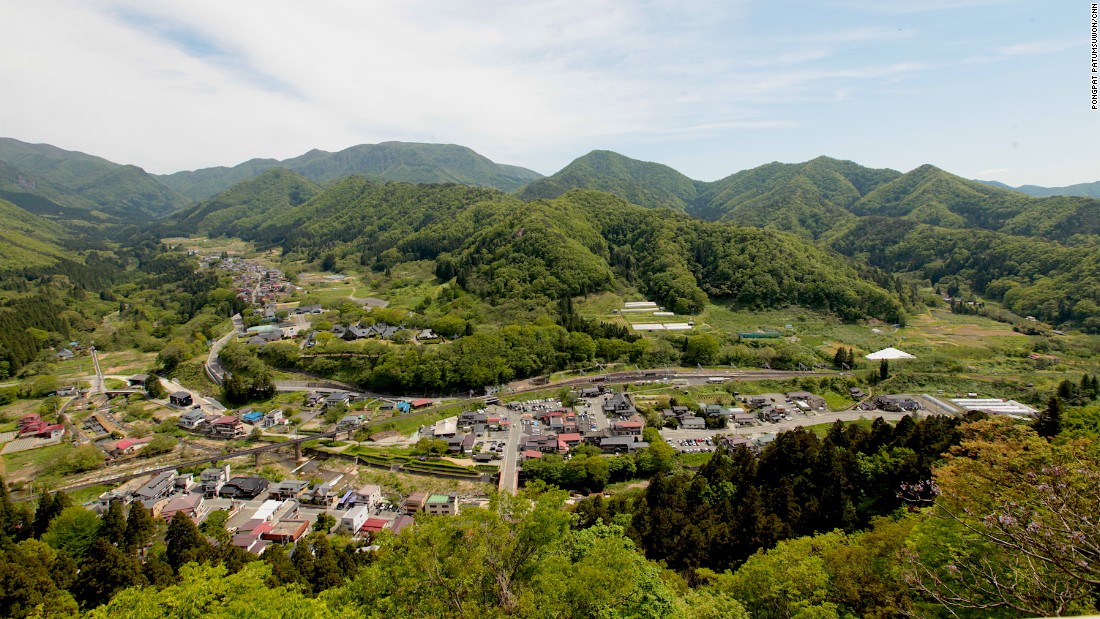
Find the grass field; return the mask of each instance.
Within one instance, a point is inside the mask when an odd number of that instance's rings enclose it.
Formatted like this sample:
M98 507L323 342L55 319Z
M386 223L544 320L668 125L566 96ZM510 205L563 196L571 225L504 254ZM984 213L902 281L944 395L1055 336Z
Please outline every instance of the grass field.
M812 432L820 438L823 438L827 433L834 423L824 423L807 426L804 426L805 429ZM843 421L842 423L846 426L851 425L858 425L866 430L870 430L872 426L872 420L861 418L856 420Z

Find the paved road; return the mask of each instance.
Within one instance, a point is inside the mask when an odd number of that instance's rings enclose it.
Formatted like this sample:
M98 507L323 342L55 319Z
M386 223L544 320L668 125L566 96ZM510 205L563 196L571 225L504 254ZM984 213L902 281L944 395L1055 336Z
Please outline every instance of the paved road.
M105 383L98 357L97 350L92 346L90 350L95 372L95 375L92 381L91 393L103 393L105 390Z
M518 493L518 450L522 435L522 424L518 413L504 409L501 415L508 415L510 421L509 432L502 459L499 487L500 491L514 494Z
M245 331L242 318L240 314L236 314L231 319L234 328L224 336L212 344L205 366L206 371L210 378L217 384L221 385L225 370L218 356L221 349L233 337Z

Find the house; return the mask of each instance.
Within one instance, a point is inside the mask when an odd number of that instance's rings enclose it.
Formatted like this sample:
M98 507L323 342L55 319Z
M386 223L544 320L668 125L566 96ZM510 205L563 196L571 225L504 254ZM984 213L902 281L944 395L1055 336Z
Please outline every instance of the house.
M825 398L803 391L791 392L786 394L788 399L796 403L800 409L807 410L823 410L826 406ZM804 403L806 406L799 405L798 403Z
M539 459L543 457L542 452L532 449L525 449L522 455L524 459Z
M55 354L59 360L64 361L70 360L75 357L74 353L68 349L64 349Z
M281 500L268 498L255 511L251 519L254 521L264 521L274 523L287 518L294 518L298 516L299 512L299 502L292 500Z
M859 387L853 387L848 389L850 398L857 400L862 400L867 395Z
M355 428L362 424L364 420L363 415L346 415L339 420L336 427L337 430L347 430Z
M255 535L251 533L238 533L232 537L231 545L241 548L246 551L255 556L261 556L265 550L267 545L267 541L260 538L260 535Z
M210 497L217 496L219 492L230 477L230 465L226 464L223 468L209 468L202 471L200 475L200 484L204 495Z
M416 339L422 341L427 341L436 340L440 339L440 336L436 334L430 329L424 329L416 333Z
M758 422L752 415L744 412L739 413L735 413L732 418L732 421L738 425L736 426L747 426L754 425Z
M703 407L703 412L706 417L724 417L728 418L734 413L733 409L727 408L717 404L705 404Z
M369 505L359 505L345 512L340 518L340 523L341 527L354 535L359 531L370 516L371 509Z
M264 413L260 411L249 411L241 415L241 420L246 423L255 425L258 422L263 419Z
M426 398L417 398L419 399L414 399L409 403L413 409L418 409L430 406L433 404L433 400Z
M601 439L599 446L604 452L611 453L631 453L648 447L649 443L641 440L636 436L627 435L625 436L612 436Z
M311 392L307 395L306 402L307 407L314 407L319 405L323 403L326 397L322 394L317 392Z
M367 484L356 490L354 494L354 502L358 505L363 505L372 508L382 503L382 494L380 486L372 484Z
M339 497L338 493L333 489L333 482L325 482L315 487L311 492L307 492L303 497L303 502L312 505L324 506L328 508L334 507Z
M428 496L426 492L414 492L406 498L402 505L402 511L407 515L413 515L423 510Z
M443 438L455 436L458 430L458 420L454 417L443 419L435 423L433 427L433 436L436 438Z
M457 515L459 511L458 503L456 494L452 493L448 494L433 494L428 497L425 503L425 511L432 515Z
M134 499L142 502L147 508L151 507L159 500L169 495L174 486L174 483L178 474L176 470L168 470L160 473L155 476L143 486L134 492Z
M603 404L603 410L604 414L609 416L630 417L638 412L627 395L623 393L616 393Z
M21 431L33 425L35 426L41 423L42 421L38 413L32 413L22 416L17 422L17 431Z
M222 498L250 499L254 498L262 493L267 489L269 483L265 478L254 476L239 476L233 478L224 484L218 493Z
M298 499L308 488L310 482L302 480L284 480L275 485L270 488L270 498L283 500L288 499Z
M610 428L612 436L641 436L644 423L642 421L617 421L611 423Z
M752 441L745 437L741 436L725 436L720 439L720 442L730 449L733 450L743 446L744 447L751 450L756 450L756 445Z
M332 393L324 399L324 407L326 410L333 407L344 406L349 405L351 398L351 393L341 391Z
M448 445L448 451L453 453L464 454L471 450L475 442L475 438L474 434L463 434L449 437L445 439Z
M18 429L18 438L25 438L60 439L66 430L64 424L50 424L39 419L38 421L31 422Z
M582 442L583 440L582 436L578 433L562 433L557 435L556 439L558 444L558 451L561 453L567 453L574 447Z
M583 398L593 398L598 397L601 393L601 389L598 387L587 387L581 389L579 395Z
M274 524L270 531L264 532L259 537L264 540L283 544L290 543L295 543L308 532L310 522L306 520L288 520L280 521Z
M903 395L881 395L874 398L874 403L877 408L881 410L893 412L905 412L922 410L923 406L920 402L911 397Z
M206 419L202 409L196 407L184 413L177 421L177 425L183 428L193 430L206 423Z
M153 440L151 436L142 438L127 438L118 441L107 450L112 456L119 456L133 453L144 447Z
M265 429L280 425L285 425L290 421L285 418L283 410L279 409L275 409L265 414L259 421L258 424L259 428Z
M194 402L191 393L184 391L178 391L169 395L169 404L181 408L194 406Z
M377 534L386 529L392 524L390 520L379 518L368 518L359 529L359 534L364 534L373 539Z
M166 521L170 521L176 513L182 512L189 517L197 524L204 520L209 511L209 507L205 503L203 496L200 494L190 494L186 495L178 495L171 499L167 505L162 508L161 515Z
M225 415L215 419L210 425L210 432L212 436L220 438L238 438L244 436L245 432L241 420L233 416Z
M483 452L472 455L472 460L476 463L487 463L492 462L495 458L495 454L491 453L487 453Z
M557 453L559 449L556 435L550 434L544 434L527 437L522 446L523 449L537 451L544 453Z
M127 378L128 386L133 387L141 387L143 388L146 382L149 378L149 374L137 374Z
M706 426L705 419L697 416L686 416L681 419L681 429L692 430L705 430Z
M402 530L415 522L411 517L400 513L392 522L390 529L394 535L399 535Z

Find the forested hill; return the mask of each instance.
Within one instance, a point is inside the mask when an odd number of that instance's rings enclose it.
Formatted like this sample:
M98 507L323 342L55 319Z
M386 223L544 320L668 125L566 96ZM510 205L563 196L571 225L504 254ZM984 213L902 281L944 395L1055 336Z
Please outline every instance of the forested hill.
M56 223L37 216L17 206L6 200L0 199L0 274L16 269L41 267L56 264L58 260L66 256L65 250L57 243L69 235Z
M699 220L668 209L643 209L602 191L573 191L555 199L528 202L495 190L459 185L420 185L375 181L349 176L309 201L239 230L240 237L268 246L280 246L286 254L314 261L328 254L338 261L352 261L381 271L409 261L433 260L440 280L455 279L459 286L490 301L553 302L563 297L633 287L678 313L698 313L708 298L724 299L748 307L772 307L793 304L829 311L850 320L872 316L895 322L902 317L900 294L910 296L909 288L875 269L858 269L856 263L794 235Z
M0 162L4 163L2 179L5 198L22 206L43 199L64 207L101 212L108 216L128 221L150 220L185 206L190 200L159 182L154 176L135 166L117 164L102 158L43 144L30 144L9 138L0 138Z
M542 176L538 173L521 167L496 163L468 148L456 145L395 142L387 142L379 144L362 144L333 153L315 149L298 157L281 161L270 159L253 159L233 167L219 167L180 172L159 177L162 183L195 200L203 200L273 167L281 167L294 171L315 182L323 183L349 175L356 174L377 179L415 183L456 183L495 188L510 192Z
M1046 187L1034 185L1024 185L1015 187L996 181L984 181L976 180L976 182L995 187L1020 192L1035 197L1068 196L1100 198L1100 181L1088 183L1082 183L1061 187Z
M246 180L215 196L177 214L178 228L177 232L188 233L218 234L228 236L236 236L243 230L255 228L266 221L311 199L322 190L319 186L300 175L280 167L268 169L257 177Z
M556 198L573 189L593 189L615 194L634 204L646 207L664 207L686 212L691 212L698 199L699 189L706 184L691 179L671 168L660 164L635 160L610 151L597 150L575 160L556 174L533 182L521 189L517 194L524 200Z
M958 177L928 164L904 174L893 170L868 168L852 162L821 157L799 164L772 163L733 174L712 183L694 181L664 165L639 161L608 151L593 151L552 176L533 182L518 193L524 199L557 197L572 189L594 189L610 192L643 207L670 207L707 220L726 220L742 225L779 229L814 238L826 238L853 225L860 216L882 216L900 218L951 228L977 228L1062 241L1100 235L1100 200L1084 197L1050 197L1041 199Z

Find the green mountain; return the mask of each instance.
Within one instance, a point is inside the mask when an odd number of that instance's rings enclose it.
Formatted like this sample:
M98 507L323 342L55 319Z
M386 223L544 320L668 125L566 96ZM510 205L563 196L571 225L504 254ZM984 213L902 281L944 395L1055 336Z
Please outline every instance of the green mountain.
M278 166L296 172L319 184L354 174L376 179L417 183L455 183L497 188L509 192L541 177L538 173L516 166L497 164L468 148L455 145L396 142L386 143L357 145L335 153L313 150L298 157L281 161L270 159L254 159L230 168L220 167L181 172L159 177L164 184L196 200L207 198L263 171Z
M892 170L867 168L852 162L820 157L807 162L798 164L772 163L735 174L710 184L692 213L707 219L721 219L745 225L785 230L816 238L833 228L854 219L850 210L853 205L875 188L898 177L900 173Z
M0 138L0 159L16 171L23 171L42 181L47 191L40 192L25 185L22 192L41 196L62 206L77 206L56 201L58 191L78 196L95 205L95 210L127 221L151 219L178 209L189 203L189 199L162 184L154 177L138 167L117 164L102 158L74 151L69 151L45 144L30 144L9 138Z
M211 235L236 236L243 230L254 229L276 216L298 206L312 198L320 192L320 187L300 175L283 168L272 168L178 214L179 228L180 233L200 232Z
M35 215L6 200L0 199L0 273L17 269L46 267L56 264L60 259L68 257L67 253L58 242L71 236L58 224Z
M976 183L948 173L932 165L923 165L875 189L853 206L852 211L858 215L898 217L944 227L997 229L1010 219L1027 209L1030 199L1018 193L999 189Z
M639 207L602 191L572 191L555 199L527 201L495 190L459 185L418 185L391 182L377 183L359 176L341 180L301 206L280 212L255 227L240 229L240 237L311 260L330 254L381 270L409 261L435 260L437 275L492 303L515 301L545 305L561 298L600 291L634 288L680 313L699 312L709 297L749 307L773 307L796 304L832 312L848 320L872 316L899 320L903 307L896 295L883 289L853 262L795 235L695 219L685 214Z
M986 181L976 180L976 182L1003 189L1017 191L1035 197L1047 197L1060 196L1083 197L1100 198L1100 181L1088 183L1082 183L1061 187L1046 187L1034 185L1026 185L1015 187L996 181Z
M666 207L708 220L725 220L744 225L791 231L816 238L838 224L854 219L848 209L874 187L900 176L899 172L865 168L854 163L822 157L800 164L773 163L737 173L715 182L695 181L664 165L636 160L608 151L594 151L574 161L554 175L534 182L517 192L522 199L554 198L574 189L598 190L614 194L634 204L649 208Z
M117 220L99 210L99 205L87 198L71 192L56 184L0 160L0 197L32 213L45 218L65 222L80 222L103 223Z
M634 204L649 208L664 207L687 212L695 206L701 184L665 165L635 160L610 151L595 150L575 160L554 175L534 181L520 190L517 194L524 200L556 198L573 189L588 189L602 191L616 195Z
M950 280L974 292L1003 302L1007 308L1023 316L1032 315L1052 324L1083 328L1092 332L1100 332L1100 245L1066 246L1051 240L1013 235L987 230L938 227L902 218L866 217L831 243L832 247L844 254L862 259L872 266L894 273L913 273L936 284Z

